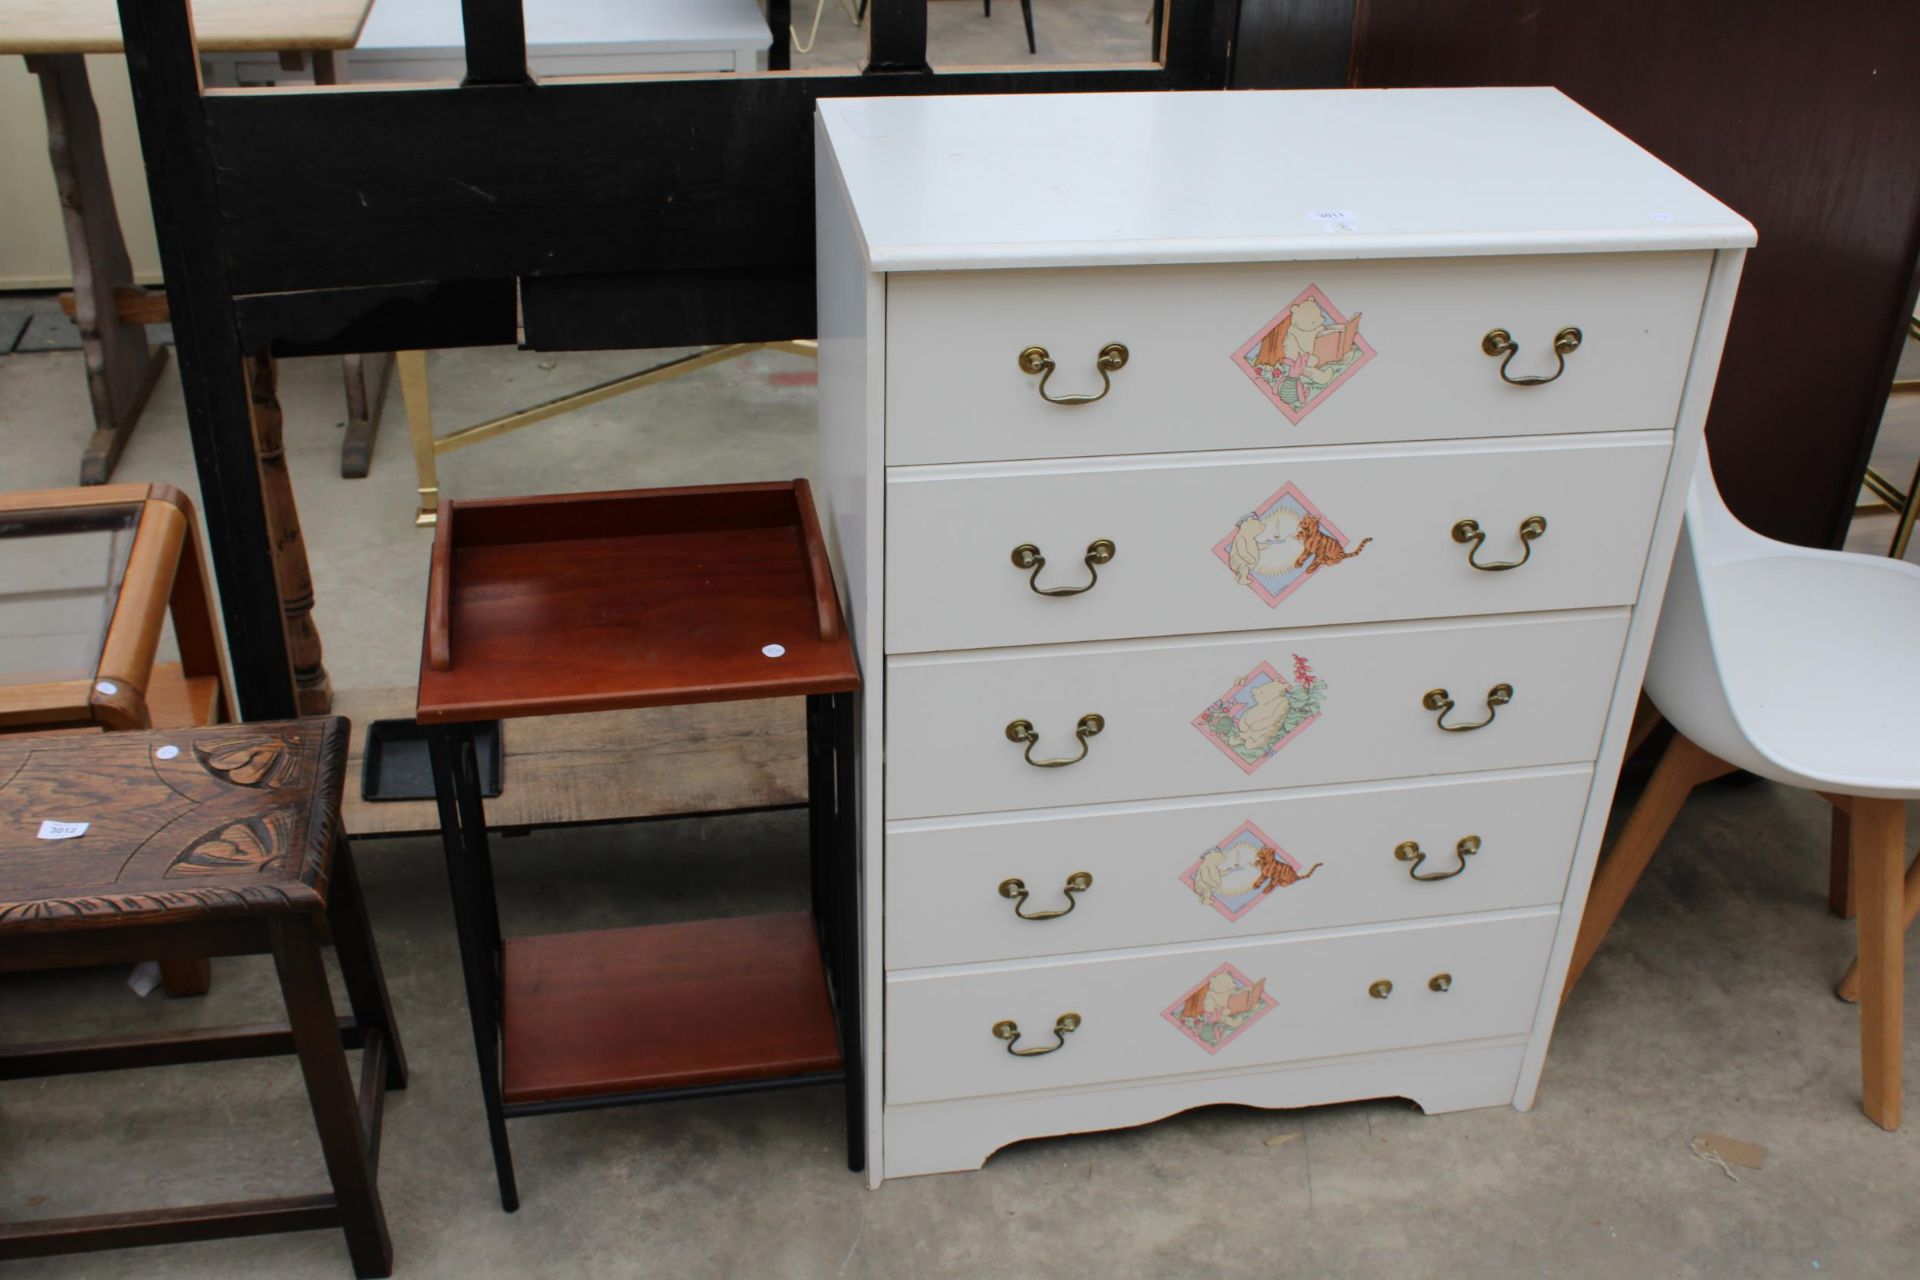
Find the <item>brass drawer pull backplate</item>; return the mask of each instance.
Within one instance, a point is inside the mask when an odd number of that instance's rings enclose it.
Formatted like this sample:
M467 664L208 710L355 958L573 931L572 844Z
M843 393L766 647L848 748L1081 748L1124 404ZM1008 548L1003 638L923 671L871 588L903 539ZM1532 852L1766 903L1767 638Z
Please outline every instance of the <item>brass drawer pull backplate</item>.
M1117 549L1111 540L1102 538L1089 543L1083 559L1090 576L1084 585L1044 588L1038 585L1037 578L1047 562L1039 547L1030 543L1018 545L1011 553L1011 562L1017 569L1030 570L1029 587L1035 594L1048 597L1074 596L1091 590L1097 582L1097 566L1111 562Z
M1056 365L1046 348L1031 345L1020 352L1018 362L1020 369L1027 374L1040 376L1038 391L1041 397L1049 403L1066 406L1090 404L1103 399L1111 389L1110 374L1123 368L1129 360L1128 347L1119 343L1110 343L1100 349L1095 365L1103 385L1098 393L1057 396L1048 394L1047 385Z
M1050 759L1034 759L1032 752L1040 739L1032 723L1024 719L1016 719L1006 726L1005 735L1009 741L1025 745L1024 758L1029 765L1041 768L1057 768L1075 764L1086 758L1089 750L1089 739L1103 731L1105 726L1104 717L1096 713L1081 716L1076 725L1075 735L1080 743L1080 751L1076 756Z
M1079 1028L1081 1024L1081 1017L1077 1013L1069 1012L1060 1015L1054 1024L1055 1044L1047 1047L1022 1049L1016 1047L1021 1035L1018 1025L1014 1020L1003 1020L993 1025L992 1034L1006 1043L1006 1050L1009 1055L1017 1057L1041 1056L1056 1052L1065 1046L1065 1037Z
M1486 696L1487 715L1483 720L1465 724L1448 724L1445 717L1456 706L1446 688L1431 689L1423 696L1422 704L1425 709L1437 712L1436 723L1443 731L1454 733L1467 732L1486 727L1494 721L1498 708L1512 701L1514 694L1513 686L1503 682L1491 687Z
M1503 357L1499 372L1503 381L1516 386L1536 386L1554 382L1566 369L1566 357L1581 346L1583 339L1581 329L1567 325L1554 334L1553 347L1557 363L1555 371L1548 375L1513 375L1508 372L1509 365L1519 350L1519 345L1505 328L1493 328L1483 336L1482 351L1490 357Z
M1059 909L1029 913L1024 910L1030 892L1020 878L1009 878L999 883L998 892L1004 898L1014 900L1014 911L1020 919L1038 921L1054 919L1070 914L1077 904L1077 894L1090 889L1094 881L1090 872L1077 871L1066 878L1063 891L1066 897L1066 906Z
M1528 562L1533 542L1547 532L1547 522L1544 516L1535 514L1520 522L1518 533L1524 552L1518 560L1482 563L1476 557L1487 536L1474 519L1461 519L1452 527L1451 536L1456 543L1471 544L1469 551L1469 564L1476 570L1497 572L1515 569Z
M1461 838L1456 845L1457 865L1453 870L1421 874L1419 868L1428 856L1415 841L1404 841L1394 849L1394 855L1398 860L1411 863L1408 869L1409 876L1416 881L1438 881L1452 878L1462 873L1467 867L1466 859L1477 853L1481 847L1481 839L1476 835L1469 835Z

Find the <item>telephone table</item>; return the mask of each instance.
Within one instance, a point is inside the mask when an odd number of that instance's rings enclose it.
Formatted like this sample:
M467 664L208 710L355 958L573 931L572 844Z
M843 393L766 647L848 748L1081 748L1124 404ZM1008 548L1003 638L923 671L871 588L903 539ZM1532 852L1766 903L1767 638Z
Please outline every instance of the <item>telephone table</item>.
M859 680L806 480L800 481L441 503L436 526L417 710L428 737L479 1069L503 1209L519 1206L505 1119L723 1093L845 1081L850 1168L864 1162L852 748ZM501 933L473 741L476 721L781 696L807 697L812 911L505 939ZM730 1012L722 1026L710 1014L723 988Z

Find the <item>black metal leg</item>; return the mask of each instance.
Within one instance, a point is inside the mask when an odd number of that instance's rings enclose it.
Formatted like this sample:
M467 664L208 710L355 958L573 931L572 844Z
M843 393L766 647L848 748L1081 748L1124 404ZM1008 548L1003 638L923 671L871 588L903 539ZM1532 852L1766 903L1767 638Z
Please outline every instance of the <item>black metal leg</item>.
M1030 56L1037 53L1033 21L1032 0L1021 0L1026 35L1029 46Z
M833 952L846 1083L848 1167L857 1172L864 1169L866 1144L861 971L861 886L858 761L859 757L859 694L838 694L831 701L835 772L833 830L834 899L836 924Z
M835 947L832 879L837 855L834 830L836 816L834 754L837 742L832 695L810 695L805 700L808 781L810 902L823 947L831 954Z
M379 1028L385 1043L386 1087L392 1090L405 1089L408 1071L355 866L347 838L343 835L338 839L331 871L328 900L328 916L337 958L353 1015L360 1026Z
M503 1210L516 1212L519 1200L501 1098L498 1044L500 992L497 914L487 914L491 898L491 867L484 867L488 893L483 897L477 887L475 861L487 861L486 838L477 785L465 763L472 758L471 733L463 726L432 726L428 733L429 748L481 1086ZM469 811L476 816L476 832L467 832L465 818Z

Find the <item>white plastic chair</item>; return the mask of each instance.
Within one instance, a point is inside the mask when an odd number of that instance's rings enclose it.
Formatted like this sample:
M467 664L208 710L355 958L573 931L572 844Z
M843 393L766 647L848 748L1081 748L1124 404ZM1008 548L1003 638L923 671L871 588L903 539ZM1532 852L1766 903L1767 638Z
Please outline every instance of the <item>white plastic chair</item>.
M1693 787L1737 769L1819 793L1835 805L1829 902L1836 915L1857 914L1860 954L1836 993L1861 1004L1863 1111L1883 1129L1900 1127L1903 934L1920 909L1920 858L1903 876L1907 800L1920 799L1920 567L1876 556L1815 550L1775 541L1747 529L1726 509L1704 458L1689 493L1685 522L1646 678L1646 695L1677 732L1593 884L1564 991L1570 993ZM1635 729L1643 738L1658 722L1650 718Z

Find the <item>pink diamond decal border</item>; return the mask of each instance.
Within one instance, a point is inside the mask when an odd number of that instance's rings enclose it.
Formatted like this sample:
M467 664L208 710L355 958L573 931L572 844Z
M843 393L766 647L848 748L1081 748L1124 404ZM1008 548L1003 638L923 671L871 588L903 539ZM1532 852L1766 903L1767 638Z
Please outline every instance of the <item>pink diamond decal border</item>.
M1361 312L1346 318L1317 285L1309 285L1235 353L1232 361L1291 423L1298 424L1377 353L1359 331ZM1325 382L1318 379L1317 372L1326 372Z
M1210 1054L1216 1054L1278 1006L1277 1002L1265 992L1266 979L1252 980L1230 963L1224 963L1164 1010L1163 1017L1187 1038ZM1216 980L1224 974L1231 981L1219 985Z

